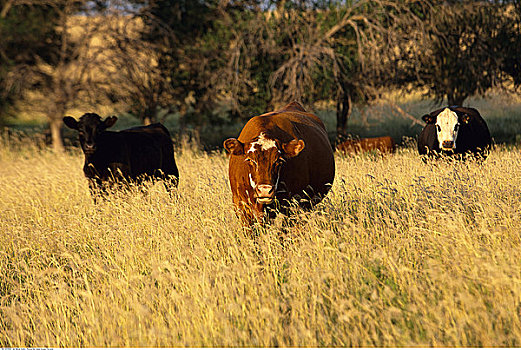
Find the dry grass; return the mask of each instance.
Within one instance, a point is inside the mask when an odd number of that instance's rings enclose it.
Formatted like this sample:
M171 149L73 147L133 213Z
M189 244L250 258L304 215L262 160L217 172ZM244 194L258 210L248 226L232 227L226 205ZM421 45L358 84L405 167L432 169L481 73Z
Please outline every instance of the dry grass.
M233 212L227 180L227 159L223 154L206 155L184 148L177 155L181 178L178 194L170 198L158 183L145 194L120 195L97 206L92 203L81 171L82 157L78 151L58 156L29 144L7 143L4 139L0 145L0 347L209 346L521 346L521 150L497 148L482 166L472 163L423 164L411 147L383 160L367 156L337 159L337 174L332 193L314 212L300 215L298 224L284 231L279 223L261 230L255 241L243 232ZM286 237L283 242L278 238L282 231Z

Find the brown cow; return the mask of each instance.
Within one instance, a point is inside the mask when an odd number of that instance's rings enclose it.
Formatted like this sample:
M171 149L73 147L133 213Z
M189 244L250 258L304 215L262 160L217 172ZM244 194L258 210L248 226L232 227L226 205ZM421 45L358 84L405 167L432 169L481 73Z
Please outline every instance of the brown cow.
M384 137L369 138L365 138L357 140L348 140L340 144L336 147L339 152L346 154L352 155L363 152L374 151L378 151L383 154L388 153L394 153L396 146L394 140L389 136L382 136Z
M231 138L224 141L224 146L230 153L229 176L233 199L239 215L247 225L251 225L256 221L262 221L265 209L286 209L292 200L296 200L301 208L309 209L321 200L328 192L334 180L335 168L333 153L324 124L317 116L306 112L304 108L295 101L280 110L253 117L247 122L237 139Z

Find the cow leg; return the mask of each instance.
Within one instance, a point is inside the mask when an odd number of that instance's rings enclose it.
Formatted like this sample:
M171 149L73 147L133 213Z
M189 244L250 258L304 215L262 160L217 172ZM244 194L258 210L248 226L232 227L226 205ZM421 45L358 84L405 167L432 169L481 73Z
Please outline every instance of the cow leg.
M246 205L241 205L236 211L236 215L240 218L243 223L244 227L252 227L256 221L255 215L253 213L251 209Z
M93 198L94 204L98 204L97 203L98 190L96 182L94 179L88 179L88 184L90 193L92 198Z
M100 199L105 199L108 195L105 183L103 182L99 179L88 179L88 183L90 192L94 202L94 204L98 204Z
M130 190L131 188L131 183L138 185L141 183L142 179L138 178L131 173L131 168L129 165L119 162L109 163L109 171L110 173L109 178L109 182L113 191Z
M171 182L172 187L178 187L179 175L178 169L176 165L175 160L171 160L173 161L167 163L161 170L163 178L163 179L167 180ZM173 159L173 154L172 157Z
M265 218L264 211L257 206L259 205L252 203L247 203L234 198L235 208L236 215L237 215L243 224L242 226L251 228L257 223L263 225L266 223Z
M171 195L178 185L178 181L177 177L173 176L166 176L163 181L163 183L168 194L169 193Z
M166 172L165 172L161 169L157 169L155 172L155 178L162 180L164 186L167 193L172 194L173 190L178 187L178 176L174 174Z

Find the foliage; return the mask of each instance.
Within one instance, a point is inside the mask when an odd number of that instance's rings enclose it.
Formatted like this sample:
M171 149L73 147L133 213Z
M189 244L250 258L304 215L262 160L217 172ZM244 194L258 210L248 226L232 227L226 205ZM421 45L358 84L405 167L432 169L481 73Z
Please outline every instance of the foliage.
M21 98L22 91L26 83L27 72L41 61L49 63L55 59L53 52L56 38L58 34L54 19L55 11L51 8L42 4L28 2L22 5L13 4L14 0L0 0L0 7L0 62L0 123L7 115L17 100Z
M402 4L379 0L365 0L360 2L324 1L287 1L265 2L252 0L223 2L199 1L187 3L183 1L165 1L151 2L144 12L146 24L144 38L157 43L165 40L164 27L168 29L173 44L165 47L162 65L171 69L160 69L171 73L171 79L180 111L190 116L195 125L213 124L261 113L293 100L299 100L308 105L321 101L335 100L346 94L353 103L367 101L375 96L375 81L363 73L379 68L381 64L369 65L378 60L364 60L365 56L390 43L392 28L402 21L411 21L413 17ZM385 42L378 42L383 37Z
M150 1L139 14L145 24L142 34L143 41L155 44L160 54L157 62L161 80L169 82L172 86L175 103L178 110L185 114L189 114L195 110L195 116L203 111L207 112L200 98L204 87L199 85L204 83L203 76L207 67L204 60L198 62L192 54L199 49L198 40L207 31L211 28L219 1L185 0L179 0L169 1L161 0L159 1ZM191 102L195 99L200 105L195 105Z
M502 51L496 54L503 56L501 63L501 71L513 80L515 89L521 86L521 60L518 58L521 57L521 2L517 0L513 1L513 6L508 6L506 10L506 16L508 20L503 22L503 25L498 29L497 38L496 36L497 43L501 43ZM508 1L509 5L512 1Z
M43 113L48 119L53 142L53 148L57 151L63 151L63 143L61 133L61 121L67 110L73 106L80 97L84 100L97 101L99 96L93 92L93 87L101 87L103 83L99 80L96 69L103 65L100 60L103 48L95 43L95 38L100 28L104 28L105 22L102 16L92 17L82 25L75 22L95 13L100 7L86 0L62 0L34 1L23 2L12 0L10 8L5 18L15 21L14 27L23 33L29 30L29 52L18 61L13 60L14 68L13 81L21 87L20 98L30 102L27 108L32 112ZM16 13L27 6L31 10L34 6L45 14L44 18L25 18L17 22ZM79 13L83 13L84 17L75 17ZM31 43L34 40L41 40L38 44ZM37 19L43 24L33 24L33 20L38 23ZM73 27L79 28L78 32L73 31ZM35 89L39 94L35 98Z
M511 8L510 2L490 1L464 1L444 2L434 2L433 6L424 8L421 14L423 18L424 32L419 34L418 29L409 28L409 41L404 41L405 46L400 47L401 52L392 63L389 69L395 68L395 83L401 85L409 83L409 87L427 89L427 95L441 101L446 98L449 105L462 105L464 100L470 96L486 94L492 87L507 86L511 78L518 79L517 51L521 37L519 33L519 18Z
M7 27L26 32L32 64L20 65L3 57L0 63L0 83L7 87L0 99L0 106L12 104L29 93L43 97L32 102L34 109L46 114L59 150L59 129L63 113L77 106L96 108L101 103L108 103L113 109L134 114L144 123L163 121L171 115L178 115L183 129L225 127L278 107L292 100L299 100L308 108L337 106L337 135L344 136L348 133L347 122L354 107L362 107L394 88L404 91L421 90L441 103L446 98L450 104L461 104L470 96L487 94L494 86L506 89L517 88L521 82L519 59L521 7L518 0L505 1L315 0L195 0L72 1L56 0L32 1L4 0L1 4L12 4L3 23L17 22L16 11L42 9L55 15L27 24L31 18L20 17L18 24ZM0 44L3 53L9 51L6 46L14 37ZM73 28L80 34L72 36Z

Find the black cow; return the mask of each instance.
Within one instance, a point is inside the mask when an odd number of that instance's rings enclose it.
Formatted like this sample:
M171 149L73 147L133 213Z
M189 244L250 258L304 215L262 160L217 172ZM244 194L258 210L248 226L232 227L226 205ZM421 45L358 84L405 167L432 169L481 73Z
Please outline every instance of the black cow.
M142 126L115 132L105 130L115 124L118 118L114 116L101 120L100 116L94 113L86 113L78 121L69 116L63 118L65 125L72 129L78 130L80 143L85 156L85 161L83 169L85 175L89 181L89 186L94 196L98 191L105 192L107 185L130 182L139 183L147 178L158 178L166 180L165 186L170 190L170 184L177 186L179 175L174 156L173 144L168 130L162 125L158 123L147 126Z
M423 116L422 118L427 124L418 137L418 150L420 155L438 156L443 154L448 155L458 155L463 158L466 155L471 154L485 159L488 155L492 141L488 127L485 121L476 109L463 107L453 106L439 109Z

